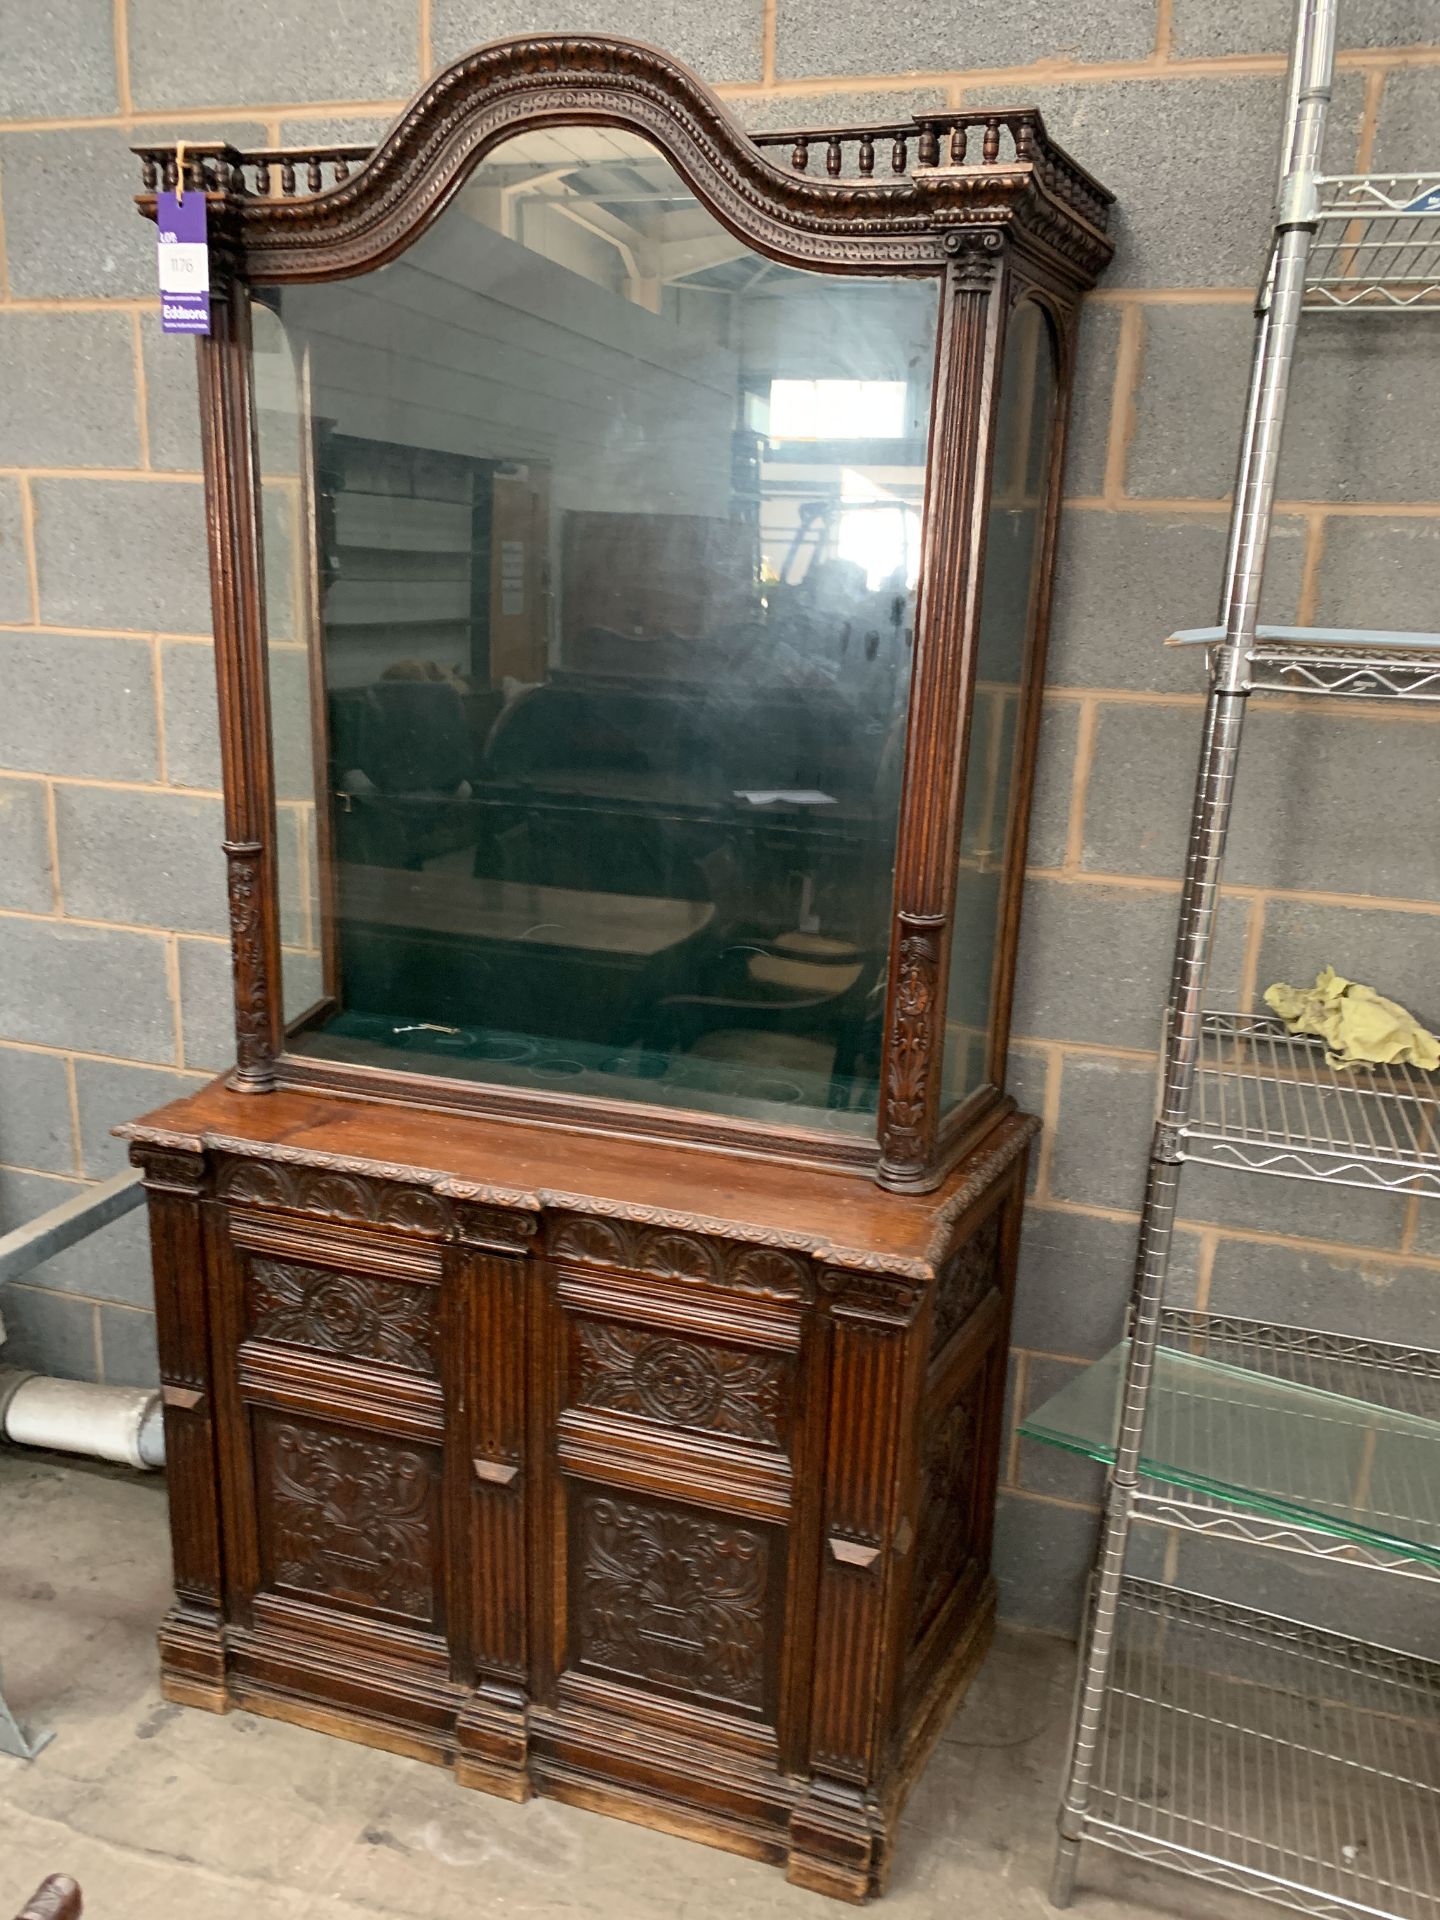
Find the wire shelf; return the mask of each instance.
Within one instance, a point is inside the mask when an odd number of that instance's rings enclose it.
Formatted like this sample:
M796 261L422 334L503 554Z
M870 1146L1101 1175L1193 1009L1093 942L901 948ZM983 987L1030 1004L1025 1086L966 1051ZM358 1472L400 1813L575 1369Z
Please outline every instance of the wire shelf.
M1440 1581L1440 1565L1344 1536L1327 1534L1292 1520L1283 1520L1187 1487L1143 1480L1134 1493L1135 1517L1168 1529L1218 1541L1325 1561L1329 1565L1370 1571L1413 1580Z
M1417 174L1377 174L1318 178L1319 218L1307 265L1305 305L1344 311L1440 309L1440 172Z
M1245 691L1300 693L1366 699L1393 698L1426 703L1440 702L1440 634L1383 630L1286 627L1261 624L1256 631L1256 644L1246 653ZM1168 645L1219 648L1225 630L1216 626L1179 631L1168 636Z
M1180 1131L1185 1157L1205 1163L1320 1182L1440 1198L1440 1078L1408 1066L1337 1069L1328 1065L1323 1041L1291 1034L1276 1018L1212 1010L1202 1015L1201 1046L1190 1119Z
M1365 1564L1440 1575L1440 1353L1232 1317L1165 1307L1147 1397L1139 1466L1147 1481L1189 1491L1191 1502L1144 1490L1148 1516L1196 1531L1231 1532L1259 1544L1335 1557L1340 1547L1355 1546ZM1107 1464L1113 1463L1129 1341L1121 1343L1023 1419L1021 1434ZM1242 1530L1224 1524L1225 1509L1241 1508L1257 1518Z
M1132 1578L1123 1582L1116 1621L1117 1636L1085 1836L1104 1846L1328 1920L1384 1914L1398 1920L1440 1920L1440 1665L1230 1603Z

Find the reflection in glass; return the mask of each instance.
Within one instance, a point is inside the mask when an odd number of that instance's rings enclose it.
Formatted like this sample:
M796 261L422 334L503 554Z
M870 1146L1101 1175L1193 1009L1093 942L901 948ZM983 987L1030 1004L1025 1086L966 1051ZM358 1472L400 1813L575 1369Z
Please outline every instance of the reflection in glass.
M319 888L317 782L312 739L311 656L308 648L307 479L301 398L302 368L296 366L283 326L271 308L257 304L252 319L257 445L264 478L262 531L276 811L275 859L280 905L283 1006L287 1022L300 1017L317 1003L323 990Z
M1053 414L1054 368L1048 325L1034 302L1023 302L1012 314L1007 331L996 424L996 451L986 536L975 688L963 801L947 1003L942 1105L953 1108L992 1078L989 1060L1009 839L1012 829L1017 724L1038 573Z
M284 513L312 556L325 814L295 860L318 859L338 945L327 1001L291 1045L312 1056L858 1131L873 1130L937 305L935 283L819 276L759 259L718 225L648 142L612 129L578 128L522 135L493 152L426 236L391 265L353 281L283 289L277 303L293 359L308 381L306 461L262 450L267 512ZM291 607L308 596L270 581L276 727L304 731L305 677L282 685ZM323 944L299 912L308 958Z
M409 253L364 278L280 291L283 340L256 340L266 520L284 528L268 568L276 734L303 742L318 718L324 819L299 773L281 772L282 857L294 870L291 945L308 968L285 998L292 1021L314 997L323 940L314 899L330 899L335 952L320 1011L291 1042L311 1056L753 1117L873 1131L938 293L934 284L815 275L763 261L718 225L649 143L609 128L527 133L500 146ZM283 436L285 397L310 434Z

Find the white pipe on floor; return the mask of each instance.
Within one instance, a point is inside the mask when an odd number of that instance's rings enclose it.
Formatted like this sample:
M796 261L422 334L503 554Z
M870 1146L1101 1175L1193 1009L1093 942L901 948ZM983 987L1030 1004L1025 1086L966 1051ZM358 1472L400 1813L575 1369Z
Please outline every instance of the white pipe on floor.
M87 1455L141 1469L159 1468L165 1462L161 1396L157 1390L115 1387L53 1378L0 1366L0 1437L17 1444Z

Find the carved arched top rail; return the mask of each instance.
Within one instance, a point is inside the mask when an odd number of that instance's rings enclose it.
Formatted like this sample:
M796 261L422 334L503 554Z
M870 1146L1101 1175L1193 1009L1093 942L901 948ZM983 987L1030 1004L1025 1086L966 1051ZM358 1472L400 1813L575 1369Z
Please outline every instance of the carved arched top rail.
M689 68L645 43L602 36L543 35L492 43L458 59L421 90L376 148L337 146L241 150L217 143L184 148L186 184L210 197L212 246L250 280L266 283L348 277L379 266L409 246L440 213L483 155L511 134L548 125L602 124L631 130L654 141L716 217L755 250L791 264L841 271L932 272L963 246L963 229L1012 227L1062 284L1088 285L1104 267L1113 247L1105 232L1111 196L1049 140L1038 111L1025 108L921 115L902 125L749 135ZM138 147L146 189L138 204L153 218L155 190L176 183L178 153L174 145Z

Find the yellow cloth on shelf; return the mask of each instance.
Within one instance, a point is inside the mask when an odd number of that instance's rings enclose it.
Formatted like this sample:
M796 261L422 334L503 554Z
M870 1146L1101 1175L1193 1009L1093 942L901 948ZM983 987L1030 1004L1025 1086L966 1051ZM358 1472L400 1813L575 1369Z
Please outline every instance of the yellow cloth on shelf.
M1327 1042L1327 1062L1332 1066L1408 1064L1429 1071L1440 1067L1440 1039L1419 1024L1404 1008L1365 985L1345 979L1328 966L1317 977L1314 988L1299 988L1278 982L1266 989L1262 998L1293 1034L1314 1034Z

